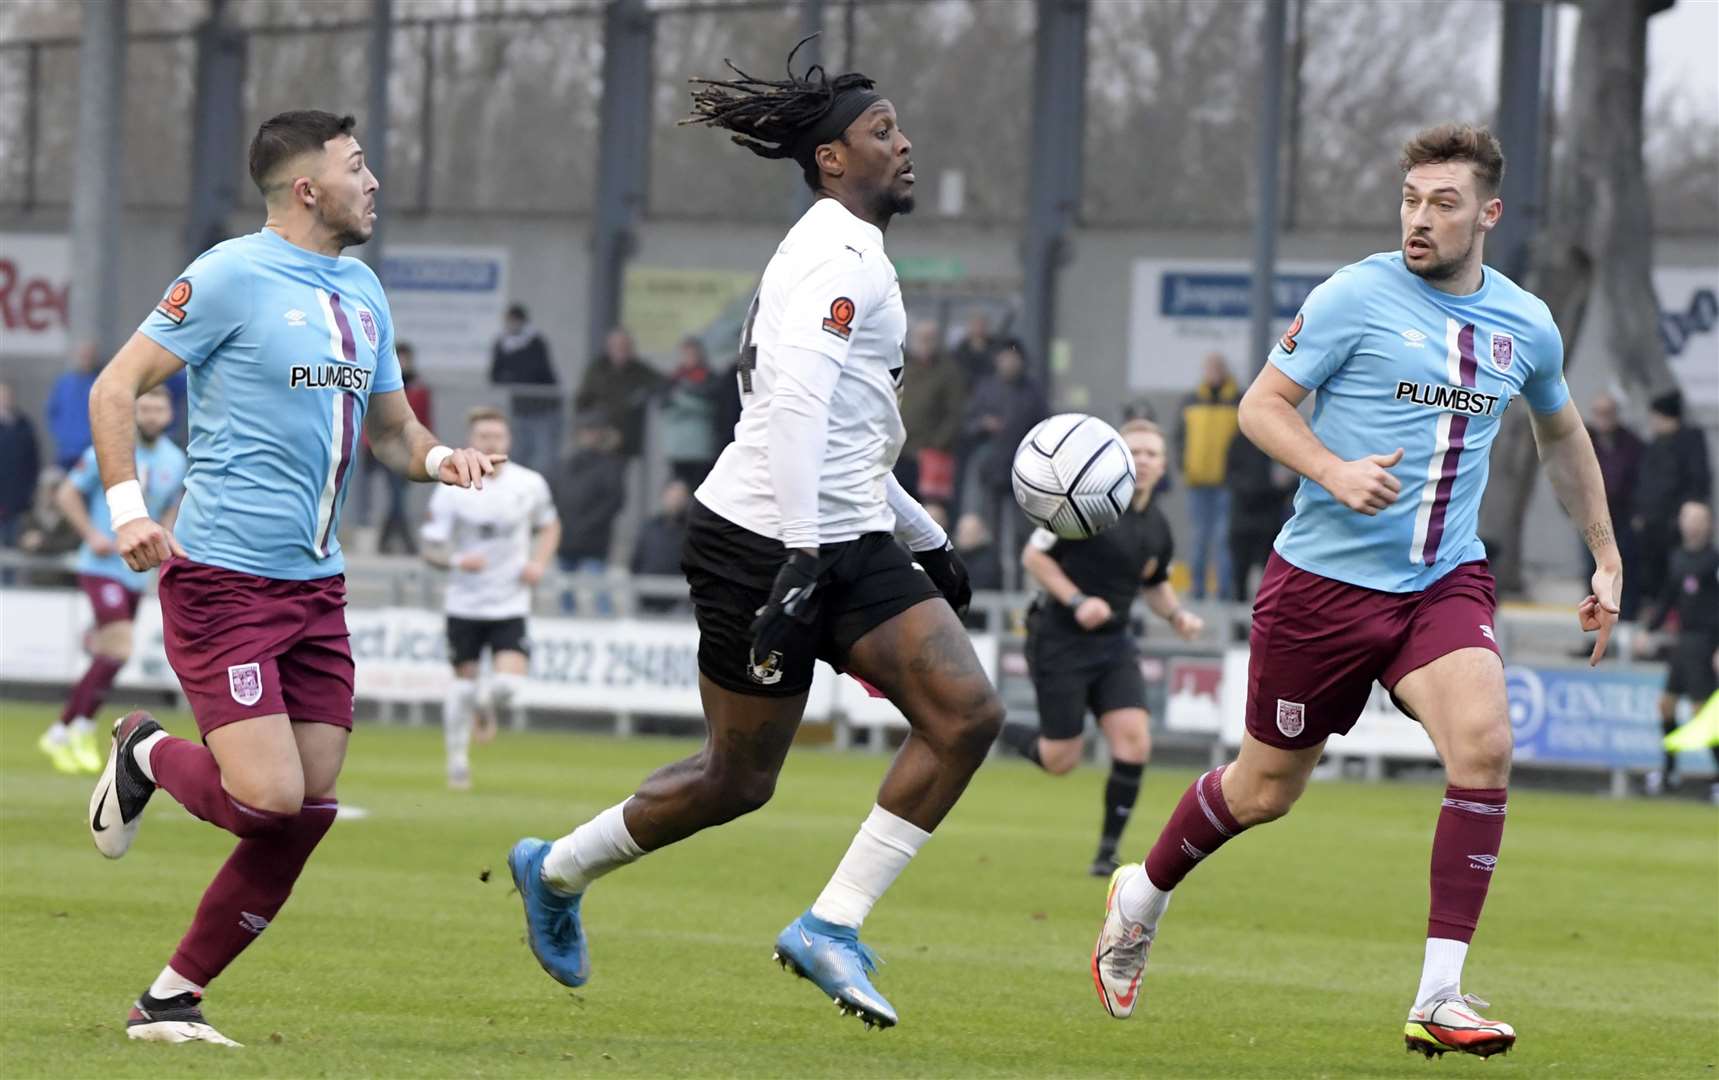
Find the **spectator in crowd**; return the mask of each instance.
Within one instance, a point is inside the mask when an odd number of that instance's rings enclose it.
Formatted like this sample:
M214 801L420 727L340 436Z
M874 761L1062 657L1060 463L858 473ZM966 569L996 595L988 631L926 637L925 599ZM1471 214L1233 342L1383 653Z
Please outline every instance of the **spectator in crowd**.
M1252 599L1251 574L1255 568L1263 569L1272 552L1274 541L1288 514L1297 483L1294 474L1278 464L1245 437L1239 435L1231 440L1225 460L1226 484L1232 504L1227 539L1232 577L1230 588L1230 598L1246 603Z
M1238 432L1239 389L1222 354L1213 353L1205 357L1201 382L1182 404L1178 437L1179 453L1194 533L1191 557L1192 580L1191 597L1196 600L1206 599L1208 587L1208 560L1216 550L1216 596L1226 599L1233 581L1227 544L1230 495L1225 483L1225 463L1229 447Z
M603 574L607 570L615 522L625 506L627 461L619 451L621 436L603 413L585 412L575 419L575 450L561 465L551 487L563 526L557 554L560 568L566 573ZM570 592L563 595L563 610L571 612L577 606ZM598 610L606 615L610 609L606 595L597 601Z
M380 553L417 554L417 543L408 519L407 502L407 477L380 464L372 453L367 430L362 436L363 451L358 460L356 503L354 507L354 524L368 529L372 519L372 498L376 480L381 479L387 494L387 509L375 549ZM396 347L406 398L417 420L427 426L433 426L433 404L430 390L415 370L415 350L410 343L402 341Z
M977 513L994 536L1002 535L1001 524L1005 506L1013 506L1010 477L1013 451L1032 426L1049 415L1044 392L1027 373L1023 348L1019 342L1011 340L999 343L993 359L993 372L980 381L969 396L962 429L962 511Z
M1631 429L1621 423L1618 402L1611 393L1603 391L1594 397L1585 415L1586 424L1601 469L1607 502L1613 521L1621 524L1617 538L1623 565L1633 571L1636 566L1633 530L1630 526L1635 485L1644 448L1642 441ZM1634 572L1626 574L1620 604L1620 617L1627 620L1635 619L1640 592ZM1591 553L1583 541L1580 546L1591 577L1594 567Z
M915 323L909 332L900 406L906 438L894 472L904 488L922 503L929 501L947 503L953 499L955 482L954 448L960 433L966 386L964 374L939 348L937 325L929 319Z
M701 483L716 458L716 423L726 388L710 366L702 343L697 337L687 336L678 347L678 364L664 384L660 416L661 454L668 462L674 476L691 489Z
M17 543L19 550L34 555L57 555L75 550L82 541L81 535L60 508L54 496L67 472L58 466L50 464L42 469L39 475L31 506L20 526Z
M1706 439L1700 430L1682 423L1683 404L1681 394L1676 389L1654 398L1650 404L1650 441L1642 453L1629 518L1639 570L1635 573L1642 599L1660 596L1670 554L1677 541L1676 522L1679 509L1684 502L1711 503L1712 485Z
M956 368L962 373L966 386L976 386L994 372L994 358L1000 343L995 336L988 316L982 312L975 312L968 319L963 337L955 346L952 355Z
M968 571L972 587L975 591L998 591L1004 587L1000 552L983 520L975 514L965 514L959 519L955 532L954 543Z
M31 508L41 465L34 427L28 417L16 409L12 386L0 381L0 463L0 530L0 548L16 547L23 523Z
M1677 727L1677 705L1686 697L1698 708L1719 689L1719 672L1714 671L1719 659L1719 554L1713 543L1713 516L1707 503L1689 500L1680 507L1676 524L1681 544L1671 555L1660 593L1652 599L1653 612L1646 628L1657 634L1673 616L1676 621L1676 636L1669 651L1667 679L1658 705L1663 729L1668 734ZM1675 787L1676 755L1666 750L1662 769L1646 777L1649 794ZM1715 762L1719 765L1719 745L1713 747Z
M502 333L492 347L490 381L496 387L510 390L512 446L510 457L534 470L547 475L561 450L561 398L557 389L558 380L546 340L530 322L527 308L516 302L507 309Z
M659 512L643 523L635 543L630 566L632 574L679 578L681 574L681 550L685 539L691 495L690 487L683 479L673 478L665 484L660 497ZM685 605L671 597L647 596L640 599L640 609L652 612L668 612Z
M620 436L619 452L626 459L636 458L643 449L646 404L664 384L666 377L636 355L633 340L624 328L615 328L607 334L603 352L588 364L575 397L574 407L579 413L594 412L601 414L606 425L616 430Z
M61 374L52 385L45 408L47 427L55 443L54 463L64 471L74 466L91 444L91 432L89 420L89 395L97 374L99 355L95 344L86 342L78 346L71 355L68 370Z

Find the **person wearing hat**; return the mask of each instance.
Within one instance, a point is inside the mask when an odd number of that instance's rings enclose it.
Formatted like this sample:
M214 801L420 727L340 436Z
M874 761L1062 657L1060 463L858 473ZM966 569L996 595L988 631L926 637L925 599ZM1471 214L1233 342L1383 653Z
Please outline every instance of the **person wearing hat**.
M1650 440L1642 454L1635 487L1630 527L1635 543L1640 597L1660 596L1671 551L1678 544L1677 515L1684 502L1711 503L1713 494L1708 447L1702 430L1684 424L1682 394L1674 389L1650 400Z

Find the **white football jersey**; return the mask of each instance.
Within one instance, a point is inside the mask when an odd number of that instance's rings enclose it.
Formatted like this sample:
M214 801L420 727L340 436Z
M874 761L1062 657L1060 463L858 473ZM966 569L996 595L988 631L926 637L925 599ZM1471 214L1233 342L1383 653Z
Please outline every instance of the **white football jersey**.
M785 347L815 351L843 366L829 405L826 451L819 478L818 528L820 544L848 541L870 532L892 532L896 517L887 504L885 484L905 439L899 408L906 318L896 273L884 251L882 231L853 215L833 198L819 198L788 233L767 266L747 319L740 346L741 416L731 442L695 494L713 512L758 534L780 539L780 513L771 482L767 444L768 417Z
M445 609L448 615L472 619L495 620L529 615L531 606L531 589L520 578L529 559L534 531L549 525L558 517L544 476L520 464L509 462L485 479L483 489L438 485L431 497L422 536L425 542L446 547L451 567L446 584ZM483 555L484 567L470 572L457 568L460 559L474 553Z

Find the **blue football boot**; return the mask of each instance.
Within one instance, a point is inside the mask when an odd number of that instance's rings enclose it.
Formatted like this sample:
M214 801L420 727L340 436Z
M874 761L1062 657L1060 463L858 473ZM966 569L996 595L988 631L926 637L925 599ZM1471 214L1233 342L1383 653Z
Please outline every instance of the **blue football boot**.
M823 992L831 997L841 1012L859 1017L869 1027L887 1028L895 1025L898 1019L895 1010L874 988L869 978L879 962L875 954L858 940L857 929L827 922L816 917L809 910L784 928L776 942L774 958L783 968L811 981Z
M554 891L542 879L542 864L551 846L549 842L536 838L525 838L516 843L506 859L514 882L522 900L526 919L527 939L532 952L545 971L558 982L570 987L583 986L589 978L589 960L580 917L582 894L569 897Z

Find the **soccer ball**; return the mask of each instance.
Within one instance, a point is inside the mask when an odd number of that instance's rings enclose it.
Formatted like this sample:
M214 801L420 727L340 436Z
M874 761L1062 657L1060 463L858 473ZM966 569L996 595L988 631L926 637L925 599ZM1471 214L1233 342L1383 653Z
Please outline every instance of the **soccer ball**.
M1068 413L1053 416L1039 423L1023 438L1015 453L1011 475L1014 494L1021 509L1033 521L1064 539L1076 540L1089 538L1116 524L1134 496L1136 472L1132 454L1120 435L1105 422L1086 414Z

